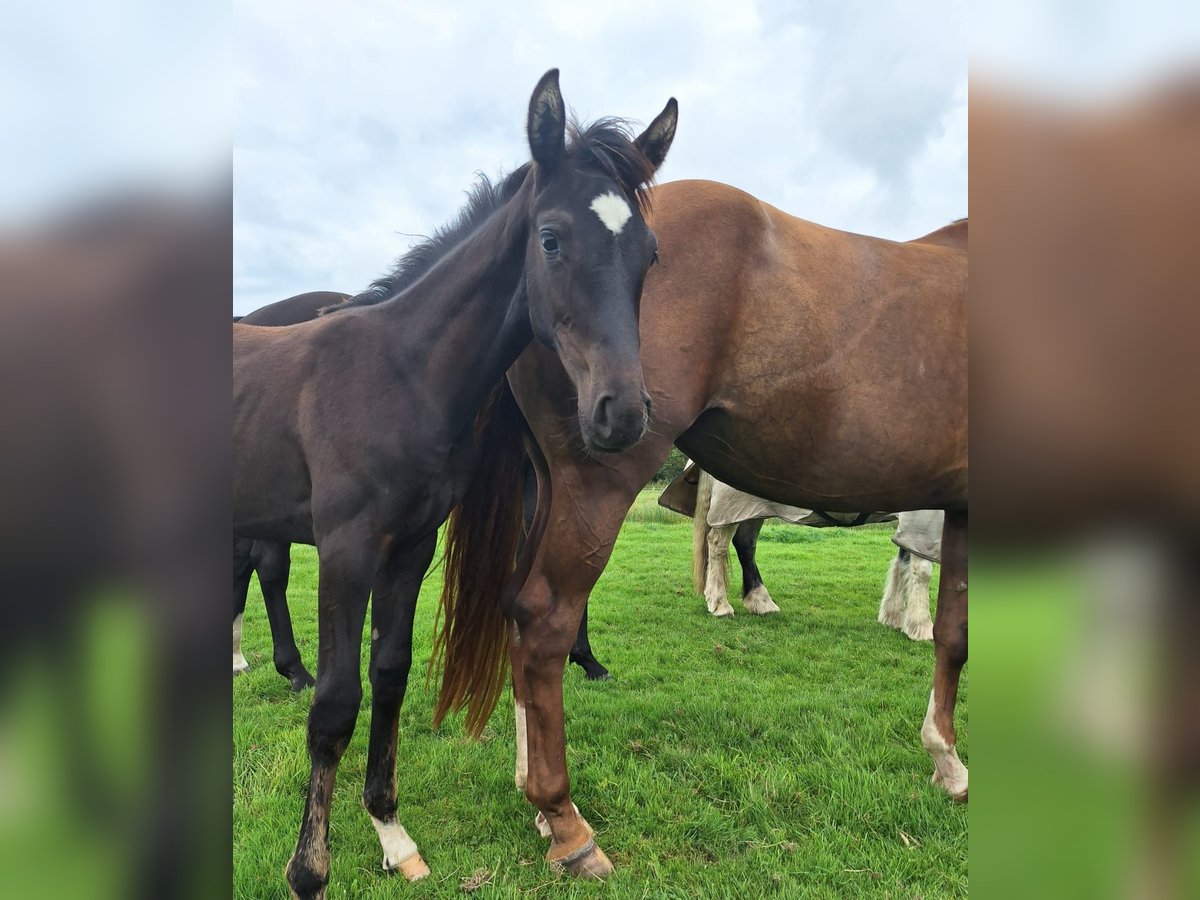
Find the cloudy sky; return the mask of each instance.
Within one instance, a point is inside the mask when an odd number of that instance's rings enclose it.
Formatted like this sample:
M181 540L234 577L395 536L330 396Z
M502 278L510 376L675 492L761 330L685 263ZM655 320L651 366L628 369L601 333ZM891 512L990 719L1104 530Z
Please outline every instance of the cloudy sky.
M529 158L523 130L529 94L543 71L557 65L566 102L583 119L616 114L647 123L673 94L680 102L680 128L659 180L705 177L737 186L791 213L834 227L899 239L910 239L967 213L967 43L965 3L954 0L870 3L709 0L610 0L606 3L536 2L397 2L393 0L237 0L233 51L237 98L234 138L234 311L240 313L308 289L361 290L419 236L453 216L476 172L505 172Z

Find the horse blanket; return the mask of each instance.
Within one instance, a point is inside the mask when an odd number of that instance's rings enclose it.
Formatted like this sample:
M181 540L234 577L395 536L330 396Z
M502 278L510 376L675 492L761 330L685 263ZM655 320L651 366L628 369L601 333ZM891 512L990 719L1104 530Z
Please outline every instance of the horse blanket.
M893 540L898 546L934 562L940 562L940 542L944 513L935 509L902 514L875 511L862 513L829 512L800 508L777 503L742 492L715 479L707 519L709 527L721 527L757 519L777 518L795 524L816 527L847 527L901 519ZM664 489L658 501L661 506L690 517L694 517L700 469L690 461L682 473Z

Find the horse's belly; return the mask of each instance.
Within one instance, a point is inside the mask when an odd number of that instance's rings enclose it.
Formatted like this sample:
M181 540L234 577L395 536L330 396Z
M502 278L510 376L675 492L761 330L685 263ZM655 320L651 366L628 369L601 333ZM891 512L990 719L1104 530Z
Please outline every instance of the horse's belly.
M746 419L719 408L707 411L677 442L686 454L721 481L753 495L799 507L846 512L917 509L965 506L967 477L965 423L962 428L931 428L918 414L913 421L848 423L805 421L801 415L787 420L762 416Z

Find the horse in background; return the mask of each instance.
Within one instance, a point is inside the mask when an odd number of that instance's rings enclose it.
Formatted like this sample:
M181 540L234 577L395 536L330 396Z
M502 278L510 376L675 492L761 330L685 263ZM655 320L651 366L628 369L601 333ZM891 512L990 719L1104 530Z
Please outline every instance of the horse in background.
M242 651L243 617L252 574L258 575L272 637L274 665L278 673L288 680L292 691L297 692L315 684L315 680L305 667L295 640L286 594L290 573L290 542L256 540L233 536L233 592L232 669L234 676L249 670L249 664ZM300 294L264 306L244 316L234 317L234 323L261 326L284 326L312 320L325 308L332 307L349 299L350 295L327 291L314 291Z
M803 509L756 498L718 481L692 464L662 492L659 504L693 518L693 581L696 592L704 596L710 613L719 618L735 615L727 595L729 548L732 541L743 572L742 606L751 614L764 615L780 611L765 586L756 559L757 542L764 522L769 518L810 527L851 527L900 519L893 540L899 548L888 569L878 617L882 624L901 630L914 641L932 640L932 620L930 614L930 587L933 563L940 561L940 537L945 516L939 511L856 514Z

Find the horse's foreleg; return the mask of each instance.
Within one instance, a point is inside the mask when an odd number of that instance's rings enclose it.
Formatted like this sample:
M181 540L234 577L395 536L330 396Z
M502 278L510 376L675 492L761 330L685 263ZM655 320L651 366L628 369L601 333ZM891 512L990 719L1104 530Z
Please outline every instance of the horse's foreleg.
M903 631L911 640L924 641L933 640L933 624L930 614L930 587L933 569L933 563L922 557L910 553L908 577L905 581L905 606Z
M378 543L369 531L344 528L327 538L318 537L319 574L318 593L319 623L318 679L308 719L308 743L311 771L302 824L294 853L284 872L294 895L302 900L324 897L329 875L328 823L336 770L353 733L362 696L360 672L360 645L368 597L378 560Z
M607 562L624 517L636 494L636 485L642 484L662 461L646 455L647 475L614 473L616 480L605 484L600 472L555 471L554 496L549 518L557 527L548 529L537 550L527 578L515 598L511 649L519 702L523 702L528 749L526 796L540 811L536 825L553 840L546 859L572 874L600 879L611 871L611 864L595 842L592 831L571 800L565 753L562 680L566 659L581 622L587 598Z
M903 629L906 598L906 584L909 576L911 555L910 551L900 548L890 564L879 609L878 620L881 624L898 629Z
M757 544L764 520L760 519L753 519L738 524L732 540L742 569L743 579L743 605L750 614L763 615L779 612L779 608L772 599L764 584L756 562L756 552Z
M587 597L587 590L574 589L568 594L557 594L544 574L535 569L517 597L513 639L517 646L512 658L521 666L523 677L519 701L522 705L527 750L525 795L540 811L534 822L540 833L553 841L546 860L570 873L584 877L603 878L613 869L610 862L594 841L592 830L571 800L566 761L562 690L562 679L566 661Z
M414 547L394 549L384 558L376 578L372 602L371 661L372 709L366 778L363 801L379 836L384 851L383 866L385 871L398 870L411 882L431 874L413 841L398 820L395 781L399 715L411 666L413 619L421 581L432 559L436 543L436 534L431 534Z
M727 598L727 579L729 543L736 529L735 525L713 526L707 536L707 571L705 583L705 597L708 610L714 617L732 617L735 613Z
M284 542L268 541L255 541L253 555L255 568L258 573L273 642L273 660L277 672L289 681L293 691L299 691L314 684L314 679L304 666L294 636L286 595L290 574L290 545Z
M921 731L922 743L933 758L935 766L934 783L940 784L956 800L967 800L968 772L957 756L953 718L961 669L966 662L968 645L967 516L965 512L947 512L942 539L942 563L937 614L933 629L935 649L935 672L928 710Z
M249 670L249 665L241 650L244 613L249 585L253 572L253 564L251 558L253 539L235 537L233 539L233 615L232 638L232 669L234 676Z

